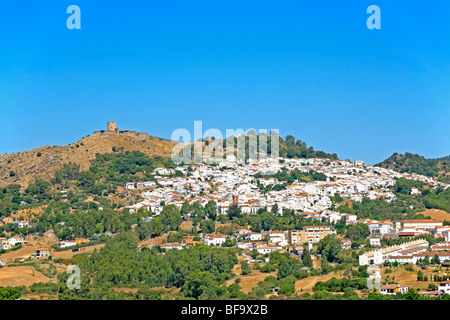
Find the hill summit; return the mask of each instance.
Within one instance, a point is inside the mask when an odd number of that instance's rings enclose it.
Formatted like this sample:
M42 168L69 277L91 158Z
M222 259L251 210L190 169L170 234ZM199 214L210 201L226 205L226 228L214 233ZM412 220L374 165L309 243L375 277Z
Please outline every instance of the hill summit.
M25 187L36 179L41 179L48 180L54 177L55 172L61 168L63 164L71 162L79 164L81 170L87 170L90 166L93 159L99 154L128 151L139 151L150 156L158 156L169 157L172 149L176 143L170 140L152 136L147 133L127 130L119 130L116 125L116 121L110 121L107 126L107 130L96 131L92 134L78 141L65 146L45 146L22 152L17 152L10 154L0 154L0 187L4 187L9 184L19 184Z
M450 181L450 156L432 159L428 159L419 155L406 152L405 154L401 154L395 153L381 163L374 165L377 166L392 169L401 173L414 173L437 178L444 181Z

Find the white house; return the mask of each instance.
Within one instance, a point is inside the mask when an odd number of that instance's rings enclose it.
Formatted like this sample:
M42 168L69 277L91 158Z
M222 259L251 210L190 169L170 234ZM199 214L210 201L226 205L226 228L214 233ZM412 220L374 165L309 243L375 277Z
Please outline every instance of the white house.
M226 242L226 236L224 235L215 235L211 234L209 235L205 235L203 239L202 239L205 244L210 245L216 245L214 246L220 245Z
M161 167L154 169L154 172L160 175L168 175L175 174L175 170L174 169L170 169Z
M381 239L378 237L373 237L369 238L369 241L371 246L380 247L381 245Z
M283 231L269 231L267 234L267 238L268 238L270 242L277 243L284 240L287 240L286 235Z
M18 221L17 223L20 229L21 228L27 227L29 226L29 222L27 221Z
M380 294L387 295L394 295L398 293L399 293L403 294L408 292L408 287L406 286L401 286L398 284L391 284L383 286L380 289Z
M266 254L270 254L273 250L274 251L278 249L274 247L265 246L261 246L256 248L257 252L262 255Z
M0 238L0 250L9 250L11 249L11 245L6 238Z
M257 241L262 239L262 234L260 233L254 232L250 232L245 235L245 239L252 241Z
M135 189L135 183L131 182L127 182L124 187L124 189L128 190Z
M439 292L443 292L449 294L450 294L450 280L445 280L447 281L443 281L438 284L438 290Z
M156 186L156 182L154 181L148 181L144 182L137 182L137 188L145 188L153 186Z
M60 248L64 248L74 246L77 244L76 240L62 240L64 241L60 241L58 245Z
M347 238L343 238L345 239L341 239L341 245L342 249L350 249L352 244L351 240Z
M15 246L17 244L22 244L24 243L24 239L16 236L9 238L8 241L11 245Z
M172 243L170 243L160 244L159 247L167 250L172 249L182 250L184 248L185 244L176 242Z

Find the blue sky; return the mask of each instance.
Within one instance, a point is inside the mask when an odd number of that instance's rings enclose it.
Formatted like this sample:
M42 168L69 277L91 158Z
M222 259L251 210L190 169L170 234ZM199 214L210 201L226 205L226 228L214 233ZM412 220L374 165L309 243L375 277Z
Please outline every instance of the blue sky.
M44 145L66 145L105 127L108 120L116 120L120 129L138 130L168 139L176 128L185 128L193 132L194 121L203 120L203 129L279 129L281 136L291 134L317 149L338 154L339 158L378 163L394 153L414 152L431 158L450 155L450 1L267 1L263 0L103 1L60 1L10 2L0 4L0 132L1 136L0 153L22 151ZM68 30L66 8L73 3L81 8L81 30ZM368 30L366 8L373 3L381 8L381 30Z

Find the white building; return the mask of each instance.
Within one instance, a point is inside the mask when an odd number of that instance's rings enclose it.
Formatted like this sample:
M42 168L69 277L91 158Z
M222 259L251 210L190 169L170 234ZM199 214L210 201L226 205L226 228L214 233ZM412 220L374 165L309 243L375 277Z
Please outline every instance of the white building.
M21 228L27 227L29 226L29 222L27 221L18 221L17 223L20 229Z
M215 235L211 234L209 235L205 235L203 239L202 239L205 244L208 245L213 245L217 246L222 244L226 242L226 236L224 235Z
M246 240L253 241L257 241L262 240L262 234L260 233L254 232L250 232L252 233L248 233L244 235Z
M11 245L6 238L0 238L0 250L9 250L11 249Z
M371 246L380 247L381 245L381 239L378 237L373 237L369 238L369 241Z
M8 241L12 246L15 246L17 244L22 244L24 243L24 239L16 236L9 238Z
M450 294L450 280L445 280L447 281L443 281L438 284L438 290L439 292L443 292L449 294Z
M159 244L160 249L161 248L163 248L167 250L173 249L182 250L185 246L185 244L176 242L172 243Z
M76 240L62 240L64 241L60 241L58 245L60 248L64 248L74 246L77 244Z
M390 284L388 285L382 286L380 289L380 294L387 295L394 295L398 293L403 294L408 292L408 287L406 286L401 286L398 284Z
M428 241L421 239L412 241L398 245L376 250L374 251L367 252L359 256L359 265L366 265L373 264L378 265L383 263L388 260L393 256L412 255L410 254L400 254L400 252L412 249L416 252L425 251L428 246Z
M131 182L129 182L124 185L124 189L129 190L135 189L135 183Z

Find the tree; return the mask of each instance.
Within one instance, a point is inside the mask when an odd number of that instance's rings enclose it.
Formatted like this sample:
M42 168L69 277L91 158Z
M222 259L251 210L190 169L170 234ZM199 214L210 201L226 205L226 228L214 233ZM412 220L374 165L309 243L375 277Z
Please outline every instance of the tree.
M403 299L406 300L419 300L421 297L417 289L412 288L410 289L409 289L407 293L403 294Z
M209 219L215 221L217 217L217 205L215 201L214 200L210 200L205 206L205 211Z
M182 205L180 211L181 215L186 219L192 214L192 209L189 203L190 202L185 201Z
M421 270L420 269L417 273L417 281L423 281L423 274Z
M231 220L236 217L239 218L241 217L241 209L238 204L234 203L229 207L229 208L227 212L227 217L228 215L229 220Z
M307 267L313 267L313 264L310 252L307 244L305 244L303 250L302 256L302 260L303 264Z
M278 223L276 218L274 214L270 212L263 212L260 216L261 222L261 226L262 230L269 230L274 229L278 227Z
M218 288L218 284L215 278L211 273L207 271L203 271L195 270L188 276L184 284L181 288L181 290L186 297L192 297L198 299L203 293L208 294L209 297L214 296L213 293L216 292Z
M290 276L283 278L280 282L279 294L289 295L293 295L295 292L295 280L296 280L294 276Z
M203 220L201 221L200 222L200 228L202 233L206 234L211 233L215 231L215 224L213 220Z
M327 261L332 262L339 260L338 259L338 255L341 250L341 243L339 239L337 239L335 235L327 235L327 236L319 241L318 246L318 251Z
M250 275L252 271L250 266L248 262L245 260L241 262L241 267L242 275Z
M289 256L287 257L283 255L279 257L278 271L277 275L279 280L289 276L294 275L298 272L300 271L301 265L299 261ZM271 256L271 261L276 259L276 256L274 252Z
M18 288L10 287L3 287L5 288L0 288L0 300L16 300L20 298L21 294L20 290Z
M357 225L352 225L348 226L345 236L353 241L361 240L366 238L366 237L370 235L370 231L368 226L367 224L359 223L355 224Z
M80 165L71 162L64 164L63 164L62 168L55 172L55 179L58 184L60 184L64 181L73 181L77 180L80 173Z
M177 230L178 226L182 223L182 220L179 209L175 205L171 204L172 205L167 205L163 207L162 211L159 217L161 217L161 222L164 228L172 231L173 230Z
M431 264L440 264L440 260L438 254L434 254L436 255L431 259Z
M277 203L276 203L272 206L271 211L274 215L277 215L279 212L279 208Z

